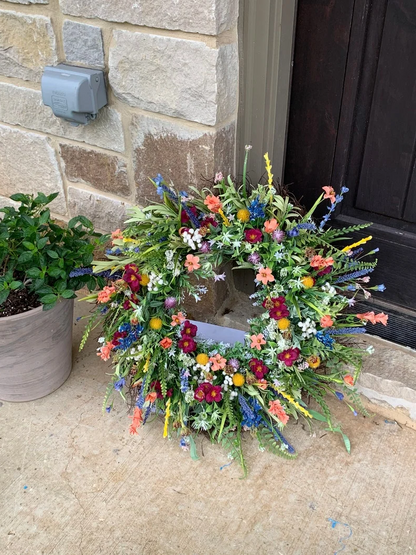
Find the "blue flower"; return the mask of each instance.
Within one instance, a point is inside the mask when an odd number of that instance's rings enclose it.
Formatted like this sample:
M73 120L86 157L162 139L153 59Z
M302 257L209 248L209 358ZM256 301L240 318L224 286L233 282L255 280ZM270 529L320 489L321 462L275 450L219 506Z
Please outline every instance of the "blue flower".
M241 410L243 417L241 424L250 428L254 426L254 427L258 427L262 420L260 413L261 407L257 400L251 397L250 396L247 400L239 393L238 398Z
M159 195L162 200L163 198L164 192L163 187L159 186L158 186L156 190L157 194Z
M113 407L109 406L107 407L105 408L107 409L105 409L107 413L110 413L111 412L111 408Z
M341 189L341 193L344 194L349 192L349 188L346 187L342 187Z
M337 398L341 401L345 398L344 397L343 393L336 391L334 392Z
M333 343L336 341L327 333L325 333L321 331L318 331L315 336L317 340L321 342L324 346L332 350L333 347Z
M124 377L120 379L114 383L114 389L118 391L121 391L124 386L126 382L126 381Z
M163 180L163 178L161 174L159 173L153 180L156 185L159 186L160 186Z
M345 274L337 278L335 282L336 284L341 282L353 280L366 275L369 273L373 272L375 270L372 268L368 268L366 269L360 270L347 274Z
M69 278L78 277L85 275L89 275L93 273L92 268L76 268L71 271L69 275Z
M341 328L330 330L327 333L331 335L355 334L366 333L366 328L362 327L343 327L345 328Z
M384 292L386 288L384 284L379 284L381 285L377 285L376 288L377 291Z
M189 387L188 381L189 373L187 369L182 369L180 375L181 384L180 387L182 393L186 393L188 391Z
M258 218L264 218L265 214L264 209L266 204L264 203L260 203L259 200L259 196L254 200L253 200L248 208L250 215L250 221L252 221Z
M187 192L185 191L180 191L179 194L183 197L187 198L189 196Z
M295 237L299 235L299 231L296 227L291 230L288 230L287 232L287 236L290 237Z

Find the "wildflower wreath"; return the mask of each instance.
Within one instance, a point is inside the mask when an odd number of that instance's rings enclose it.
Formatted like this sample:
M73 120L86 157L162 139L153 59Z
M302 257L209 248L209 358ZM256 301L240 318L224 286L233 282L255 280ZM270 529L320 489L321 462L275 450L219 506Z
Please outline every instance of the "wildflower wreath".
M347 234L367 226L359 225L343 229L323 229L346 191L344 187L338 195L328 186L306 214L273 186L272 168L266 153L267 184L249 188L246 181L247 149L241 186L217 173L212 191L190 188L191 195L167 185L160 174L152 180L163 203L132 209L125 231L114 231L106 261L96 262L94 273L111 272L112 283L86 299L97 304L86 329L81 348L91 331L102 321L104 329L97 354L105 361L112 359L114 373L105 398L104 407L110 413L112 392L132 393L135 405L129 432L133 434L155 413L164 415L164 437L177 434L181 446L197 459L194 435L204 430L213 440L223 443L245 469L241 437L242 431L250 429L261 446L286 457L295 457L295 451L282 432L290 417L326 421L331 430L341 433L348 451L350 444L339 426L333 424L325 395L331 393L346 401L351 410L364 410L354 386L366 351L351 342L351 336L365 332L367 322L387 324L387 316L383 314L346 314L345 309L354 305L356 295L361 291L367 298L372 290L383 291L384 285L368 287L369 276L376 264L365 260L362 247L371 237L342 248L338 247ZM255 269L257 291L252 296L255 305L265 308L262 314L249 320L250 329L243 342L232 345L199 338L197 326L187 318L183 306L185 292L199 301L206 288L197 281L225 279L219 270L225 261L232 261L237 268ZM330 201L329 210L318 226L312 218L316 208L325 198ZM306 398L314 398L321 412L307 408Z

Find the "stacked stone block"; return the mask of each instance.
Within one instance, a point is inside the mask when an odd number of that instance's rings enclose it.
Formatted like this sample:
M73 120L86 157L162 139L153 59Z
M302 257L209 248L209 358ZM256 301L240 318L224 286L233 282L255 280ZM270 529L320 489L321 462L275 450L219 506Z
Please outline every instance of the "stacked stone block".
M0 205L8 203L7 197L15 192L57 191L61 194L54 202L53 211L63 220L79 213L90 217L100 229L111 230L122 225L128 207L133 204L142 204L155 199L155 191L148 178L160 173L184 190L190 185L201 186L219 170L231 173L234 169L235 133L238 87L237 14L238 0L106 0L2 0L0 4ZM52 111L42 104L40 82L44 66L61 62L104 69L106 75L109 105L100 111L97 120L84 127L74 127L53 115Z

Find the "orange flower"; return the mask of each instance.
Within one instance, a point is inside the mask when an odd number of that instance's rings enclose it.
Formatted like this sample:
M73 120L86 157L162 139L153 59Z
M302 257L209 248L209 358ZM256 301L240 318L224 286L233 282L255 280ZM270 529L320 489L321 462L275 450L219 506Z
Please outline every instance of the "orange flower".
M223 207L222 203L219 197L217 197L213 195L209 195L205 198L204 203L208 208L210 211L214 213L218 213Z
M157 393L154 391L155 392L151 392L146 395L145 400L146 402L153 403L156 401L157 397Z
M194 271L201 267L199 263L199 257L191 254L186 255L186 260L184 264L187 269L188 273L190 273Z
M328 186L325 186L321 188L325 191L324 199L330 199L332 204L336 202L336 194L333 188Z
M180 312L176 315L172 315L172 319L171 326L174 327L183 323L186 319L186 318L182 312Z
M273 219L266 221L265 220L264 227L266 233L271 233L275 231L279 225L276 219L274 217Z
M116 290L114 286L105 286L102 291L101 290L98 294L97 301L99 303L105 303L109 301L112 294L114 294Z
M172 339L166 337L159 342L161 346L165 349L167 349L171 347L173 342L172 343Z
M344 376L344 382L348 385L353 386L354 384L354 380L353 376L349 375L345 375L347 376Z
M268 386L268 384L267 380L263 379L258 379L260 380L257 380L256 384L259 389L266 390Z
M251 341L251 345L250 345L252 349L256 349L260 351L262 345L266 344L266 342L262 333L260 333L256 335L254 334L250 336Z
M280 402L277 400L273 400L275 401L269 401L269 410L268 408L269 413L277 417L284 425L288 422L289 418Z
M123 239L123 235L121 230L119 228L111 233L111 237L113 240L112 244L114 244L114 240L121 239Z
M334 259L331 257L327 258L323 258L323 257L319 255L316 255L312 257L310 261L310 265L315 268L321 269L325 269L325 268L334 264Z
M139 407L135 407L133 415L129 417L132 418L132 422L130 426L129 430L132 435L138 434L137 430L141 425L143 421L142 415L142 411Z
M259 269L259 273L256 276L257 281L261 282L265 286L268 282L272 282L276 280L275 279L270 268L263 268L263 267Z
M211 368L212 370L213 371L217 371L221 369L225 368L227 360L217 353L217 354L212 357L211 356L209 360L212 364Z
M324 315L320 320L320 325L324 328L330 327L333 326L334 323L330 315Z
M371 312L361 313L363 314L358 314L355 316L361 320L363 320L370 321L372 324L381 323L386 326L388 321L388 315L384 314L385 313L380 313L376 315L372 310Z
M100 356L101 359L105 361L109 360L111 352L111 351L114 347L114 344L110 341L109 340L106 344L102 346L99 353L97 353L97 356Z

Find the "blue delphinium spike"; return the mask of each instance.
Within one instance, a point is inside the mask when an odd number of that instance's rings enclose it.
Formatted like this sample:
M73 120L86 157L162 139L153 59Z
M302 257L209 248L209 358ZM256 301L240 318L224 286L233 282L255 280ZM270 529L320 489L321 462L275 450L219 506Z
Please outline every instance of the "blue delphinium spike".
M353 280L366 275L369 273L373 272L375 270L372 268L365 268L367 269L360 270L347 274L341 275L340 278L339 276L335 282L336 284L339 283L347 281Z

